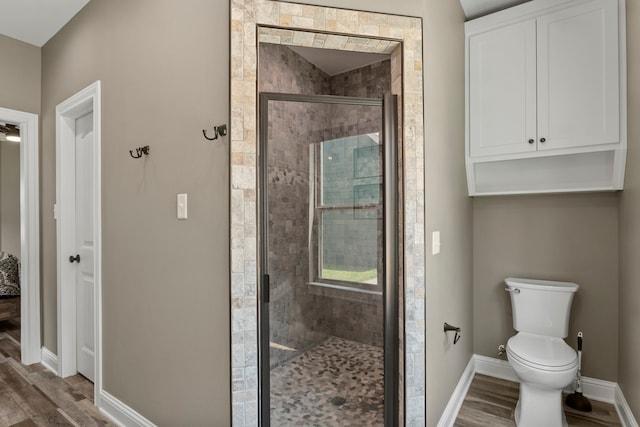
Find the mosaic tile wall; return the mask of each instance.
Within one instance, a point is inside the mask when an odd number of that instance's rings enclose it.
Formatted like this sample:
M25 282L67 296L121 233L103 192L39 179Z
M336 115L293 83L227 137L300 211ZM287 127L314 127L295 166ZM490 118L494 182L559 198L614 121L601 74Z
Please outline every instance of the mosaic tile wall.
M296 40L283 38L280 42L314 47L316 42L328 48L380 52L397 42L402 42L402 67L403 155L404 209L403 246L405 347L404 359L406 370L402 379L406 405L404 412L405 425L411 427L425 425L424 283L424 157L422 62L422 32L421 19L264 0L231 0L231 123L230 127L231 155L231 219L232 379L233 383L232 410L234 426L254 426L258 425L257 336L257 213L256 209L257 183L257 80L257 36L261 25L284 28L287 33L289 27L310 31ZM367 35L376 43L367 44ZM328 39L335 45L326 45ZM396 88L396 75L392 85Z
M267 151L269 160L268 174L269 210L269 252L268 261L271 287L270 302L270 342L297 350L293 351L271 347L270 362L272 368L322 341L326 336L320 329L318 319L322 316L323 308L308 291L306 285L309 275L308 231L309 217L309 150L305 142L314 139L321 139L325 131L315 131L305 126L291 126L290 123L307 123L326 122L329 109L297 103L272 102L269 133L270 137Z

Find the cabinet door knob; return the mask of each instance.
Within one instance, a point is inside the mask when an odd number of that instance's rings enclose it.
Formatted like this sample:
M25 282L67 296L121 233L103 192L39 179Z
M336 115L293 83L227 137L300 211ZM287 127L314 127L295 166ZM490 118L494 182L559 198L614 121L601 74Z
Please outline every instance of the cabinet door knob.
M534 143L534 139L529 139L528 142L529 144L533 144Z
M540 138L540 142L542 143L546 142L546 138L542 137L544 138Z

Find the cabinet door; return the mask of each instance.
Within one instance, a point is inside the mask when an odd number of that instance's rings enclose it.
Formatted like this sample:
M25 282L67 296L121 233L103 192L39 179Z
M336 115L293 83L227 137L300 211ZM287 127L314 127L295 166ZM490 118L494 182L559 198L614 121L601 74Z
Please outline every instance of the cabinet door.
M618 21L617 0L593 0L585 4L541 17L537 20L538 40L538 150L575 147L618 142L620 133L619 108Z
M531 20L469 37L469 130L470 156L474 157L535 151L536 127L536 35L535 21Z

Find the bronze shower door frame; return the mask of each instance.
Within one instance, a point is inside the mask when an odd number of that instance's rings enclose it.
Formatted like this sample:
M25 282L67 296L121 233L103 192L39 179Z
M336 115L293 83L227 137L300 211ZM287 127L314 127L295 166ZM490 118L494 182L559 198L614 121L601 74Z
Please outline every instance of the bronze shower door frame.
M299 102L363 106L378 106L382 108L383 116L382 124L384 145L383 156L383 172L384 180L383 191L384 211L383 234L384 244L383 267L384 286L383 291L384 319L384 427L400 426L399 413L399 362L400 356L399 325L399 288L403 283L400 273L399 222L399 194L402 183L398 175L398 158L399 154L398 135L398 101L396 95L386 94L383 98L375 99L326 95L307 95L265 92L259 94L258 188L259 267L258 308L258 333L259 345L258 354L259 384L258 388L259 422L260 427L270 427L269 297L268 252L268 210L267 177L268 105L270 101Z

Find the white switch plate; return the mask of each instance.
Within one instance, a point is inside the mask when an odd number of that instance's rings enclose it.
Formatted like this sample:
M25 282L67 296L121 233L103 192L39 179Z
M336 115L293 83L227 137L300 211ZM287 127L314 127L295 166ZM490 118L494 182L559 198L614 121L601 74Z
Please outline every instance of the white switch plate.
M432 234L432 255L436 255L436 254L440 253L440 249L441 245L440 240L440 232L438 231L433 231Z
M177 218L180 219L187 219L188 215L187 214L187 195L188 194L184 193L182 194L178 194L177 197Z

